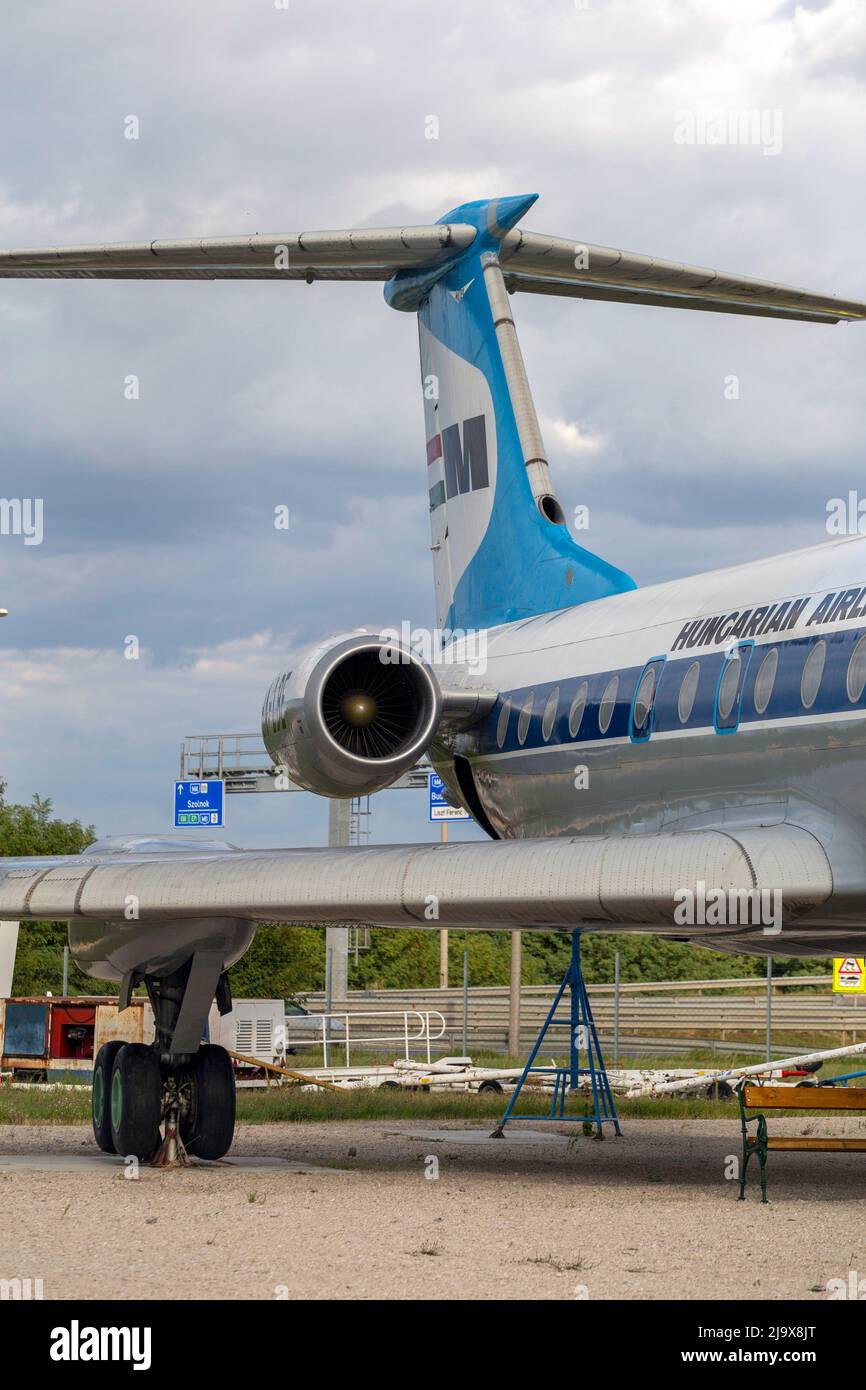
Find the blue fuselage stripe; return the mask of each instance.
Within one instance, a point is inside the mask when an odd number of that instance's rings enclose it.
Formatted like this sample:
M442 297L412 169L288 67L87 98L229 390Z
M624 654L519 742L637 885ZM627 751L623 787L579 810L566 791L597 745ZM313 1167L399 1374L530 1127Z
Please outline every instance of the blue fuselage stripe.
M644 668L644 663L622 668L582 674L504 691L478 732L478 755L486 755L570 744L592 743L629 737L631 709L637 683ZM848 696L847 675L853 649L866 630L862 628L816 636L786 639L754 648L740 695L739 728L769 721L787 722L802 718L866 709L866 690L855 703ZM698 655L668 657L661 670L653 704L651 741L660 734L700 730L721 732L714 722L717 689L727 653L721 651ZM826 643L826 657L818 693L811 707L804 706L800 693L805 660L820 640ZM755 706L755 686L765 655L775 647L778 652L778 666L767 706L760 713ZM685 721L680 720L678 702L684 675L695 662L700 669L693 707ZM589 688L581 723L574 735L569 731L569 714L573 700L585 681ZM605 692L615 675L619 680L613 712L606 730L600 729L599 714ZM542 716L549 695L557 686L560 692L555 719L548 738L543 737ZM535 697L524 741L518 739L519 715L532 691ZM504 701L513 703L503 744L496 737Z

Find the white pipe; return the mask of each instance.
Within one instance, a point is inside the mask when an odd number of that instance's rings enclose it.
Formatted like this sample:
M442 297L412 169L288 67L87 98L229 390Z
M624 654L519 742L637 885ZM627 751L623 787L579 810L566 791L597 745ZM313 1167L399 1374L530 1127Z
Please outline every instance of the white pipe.
M650 1093L656 1095L690 1089L719 1080L756 1075L766 1072L798 1067L816 1061L822 1061L844 1056L866 1053L866 1042L854 1045L805 1054L792 1057L718 1071L707 1071L696 1077L650 1085Z

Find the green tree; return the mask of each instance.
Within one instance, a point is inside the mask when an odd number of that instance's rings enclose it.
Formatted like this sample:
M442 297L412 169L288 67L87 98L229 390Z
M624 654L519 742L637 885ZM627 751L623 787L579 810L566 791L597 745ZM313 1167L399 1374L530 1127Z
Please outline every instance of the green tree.
M582 943L582 965L589 984L613 982L615 952L620 951L622 981L641 981L763 977L766 967L762 957L722 953L649 934L586 933ZM286 997L325 990L325 929L308 927L261 925L249 953L231 970L232 990L237 997ZM436 988L439 977L439 941L436 929L372 929L369 948L349 960L349 990ZM463 950L468 952L470 986L505 986L510 979L510 932L453 931L449 931L449 984L458 987L463 981ZM556 985L566 970L570 955L570 938L567 932L525 932L523 936L522 983ZM776 974L830 971L829 963L821 960L789 961L780 958L773 963Z
M290 927L259 924L252 946L245 955L229 972L232 991L236 998L289 998L296 994L324 990L325 963L324 928L294 926Z
M93 826L84 826L79 820L67 821L52 817L52 801L35 794L29 806L5 802L5 783L0 782L0 855L14 857L78 854L96 838ZM66 936L66 923L40 921L21 924L12 993L19 995L42 994L49 990L58 994L62 987L62 959ZM112 987L89 979L70 963L70 989L76 993L109 993Z

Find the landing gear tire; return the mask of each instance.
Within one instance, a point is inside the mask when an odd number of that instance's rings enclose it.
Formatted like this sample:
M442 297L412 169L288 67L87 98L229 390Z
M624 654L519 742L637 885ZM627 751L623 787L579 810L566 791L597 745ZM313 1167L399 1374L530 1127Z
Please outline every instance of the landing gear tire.
M205 1044L200 1047L190 1070L191 1090L189 1106L181 1116L180 1135L189 1155L208 1160L215 1160L224 1156L231 1146L234 1134L236 1101L235 1081L231 1060L224 1048L215 1045Z
M111 1139L116 1153L123 1156L132 1155L142 1160L152 1158L160 1142L159 1124L161 1115L162 1081L159 1060L154 1048L141 1044L123 1044L114 1058L111 1077L110 1108Z
M102 1046L97 1055L94 1067L91 1098L92 1102L92 1124L95 1141L102 1152L112 1154L116 1152L111 1133L110 1104L112 1070L116 1056L124 1045L121 1041L110 1041Z

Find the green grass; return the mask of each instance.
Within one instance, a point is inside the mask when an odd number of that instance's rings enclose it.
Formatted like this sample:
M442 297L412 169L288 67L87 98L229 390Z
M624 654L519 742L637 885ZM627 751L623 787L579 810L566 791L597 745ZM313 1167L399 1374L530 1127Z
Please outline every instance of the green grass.
M20 1090L5 1085L0 1087L0 1124L48 1124L61 1125L90 1123L90 1094L88 1090L69 1091L47 1087L30 1090Z
M494 1121L502 1115L508 1097L490 1097L464 1092L440 1093L411 1092L388 1089L346 1091L306 1091L296 1088L238 1091L237 1122L247 1124L324 1122L346 1120L384 1122L402 1120L437 1123L449 1121ZM19 1091L4 1087L0 1092L0 1124L14 1125L31 1124L62 1125L90 1123L89 1092L62 1092L49 1089ZM618 1101L619 1115L626 1117L721 1117L734 1108L689 1098L658 1100ZM550 1099L524 1092L520 1105L521 1113L544 1115L548 1111ZM589 1113L590 1103L582 1098L567 1102L566 1113L577 1117Z
M452 1121L494 1121L502 1115L508 1098L504 1096L489 1097L467 1092L433 1093L383 1089L337 1092L329 1090L309 1091L294 1087L238 1090L237 1121L244 1124L325 1122L342 1120L443 1122ZM0 1088L0 1124L87 1124L90 1120L90 1092L42 1088L19 1090L4 1086ZM659 1099L616 1100L620 1118L680 1119L685 1118L737 1118L736 1102L711 1102L702 1097L674 1095ZM623 1060L624 1068L711 1067L716 1069L757 1060L753 1056L713 1054L706 1051L664 1059L653 1057ZM548 1112L550 1097L525 1091L520 1102L521 1113L542 1115ZM855 1056L826 1063L820 1075L827 1076L866 1067L866 1060ZM583 1096L567 1102L566 1114L577 1116L587 1114L591 1106ZM501 1066L510 1064L499 1054L478 1054L476 1060L480 1065Z

